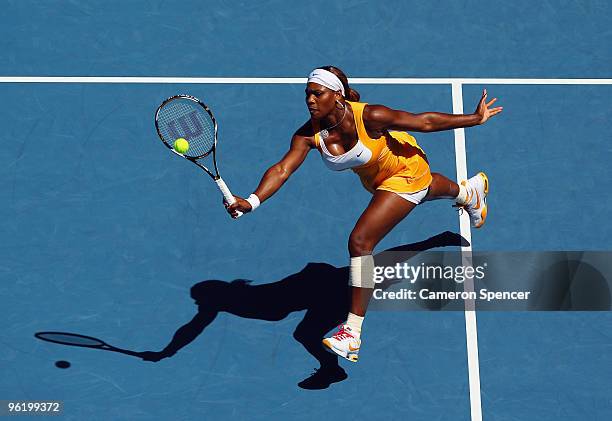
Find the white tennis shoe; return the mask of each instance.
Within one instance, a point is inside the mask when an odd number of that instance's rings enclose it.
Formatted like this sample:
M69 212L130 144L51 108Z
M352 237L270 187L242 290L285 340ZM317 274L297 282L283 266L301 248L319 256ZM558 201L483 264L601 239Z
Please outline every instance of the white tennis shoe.
M339 326L337 332L331 337L323 339L323 345L330 351L352 362L357 362L361 341L354 333L348 325L344 324Z
M468 180L461 181L461 184L465 186L468 192L468 202L464 205L456 205L460 208L464 209L469 215L472 226L479 229L485 222L487 215L487 206L486 199L489 189L489 182L487 176L482 172L480 172Z

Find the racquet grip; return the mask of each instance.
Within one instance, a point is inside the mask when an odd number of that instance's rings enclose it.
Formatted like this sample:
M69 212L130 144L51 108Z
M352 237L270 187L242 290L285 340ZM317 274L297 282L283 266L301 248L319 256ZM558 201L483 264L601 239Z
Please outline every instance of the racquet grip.
M223 195L226 202L230 205L236 202L236 201L233 195L224 181L220 176L219 178L215 180L216 183ZM237 211L238 215L237 217L239 217L243 215L243 213L239 211Z

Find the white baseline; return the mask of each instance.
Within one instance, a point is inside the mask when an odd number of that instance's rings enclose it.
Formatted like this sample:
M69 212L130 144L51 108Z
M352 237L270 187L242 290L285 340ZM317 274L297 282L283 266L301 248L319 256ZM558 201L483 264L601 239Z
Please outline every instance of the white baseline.
M268 84L305 84L308 78L302 77L297 78L287 77L142 77L120 76L0 76L0 83L117 83L140 84ZM431 84L435 85L462 84L517 85L612 85L612 79L600 78L569 78L553 79L541 78L537 79L529 78L370 78L350 77L350 84L365 84L418 85Z

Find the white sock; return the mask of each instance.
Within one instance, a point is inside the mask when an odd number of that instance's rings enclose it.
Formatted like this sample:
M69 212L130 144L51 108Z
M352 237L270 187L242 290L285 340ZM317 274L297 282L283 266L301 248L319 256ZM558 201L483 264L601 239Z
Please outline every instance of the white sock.
M458 184L459 188L459 193L456 199L455 199L457 204L461 205L465 205L468 203L468 199L469 195L466 186L462 184Z
M364 317L359 316L350 312L349 311L348 317L346 323L351 329L351 331L356 333L355 337L359 338L361 333L362 323L363 323Z

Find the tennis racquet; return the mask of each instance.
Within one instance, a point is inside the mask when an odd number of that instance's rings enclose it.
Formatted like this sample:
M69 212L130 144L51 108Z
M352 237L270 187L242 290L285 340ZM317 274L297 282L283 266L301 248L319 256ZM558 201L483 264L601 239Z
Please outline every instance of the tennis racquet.
M211 111L203 102L190 95L177 95L164 100L155 113L155 124L158 135L164 144L174 153L190 161L202 169L213 179L223 195L225 201L230 205L235 202L234 197L219 173L216 161L217 123ZM179 137L188 140L189 148L184 154L174 150L174 143ZM201 163L197 161L212 154L214 173ZM242 212L238 212L238 217L242 216Z
M116 352L133 356L141 357L141 353L114 347L99 339L85 335L63 332L35 332L35 337L41 340L58 344L90 348Z

